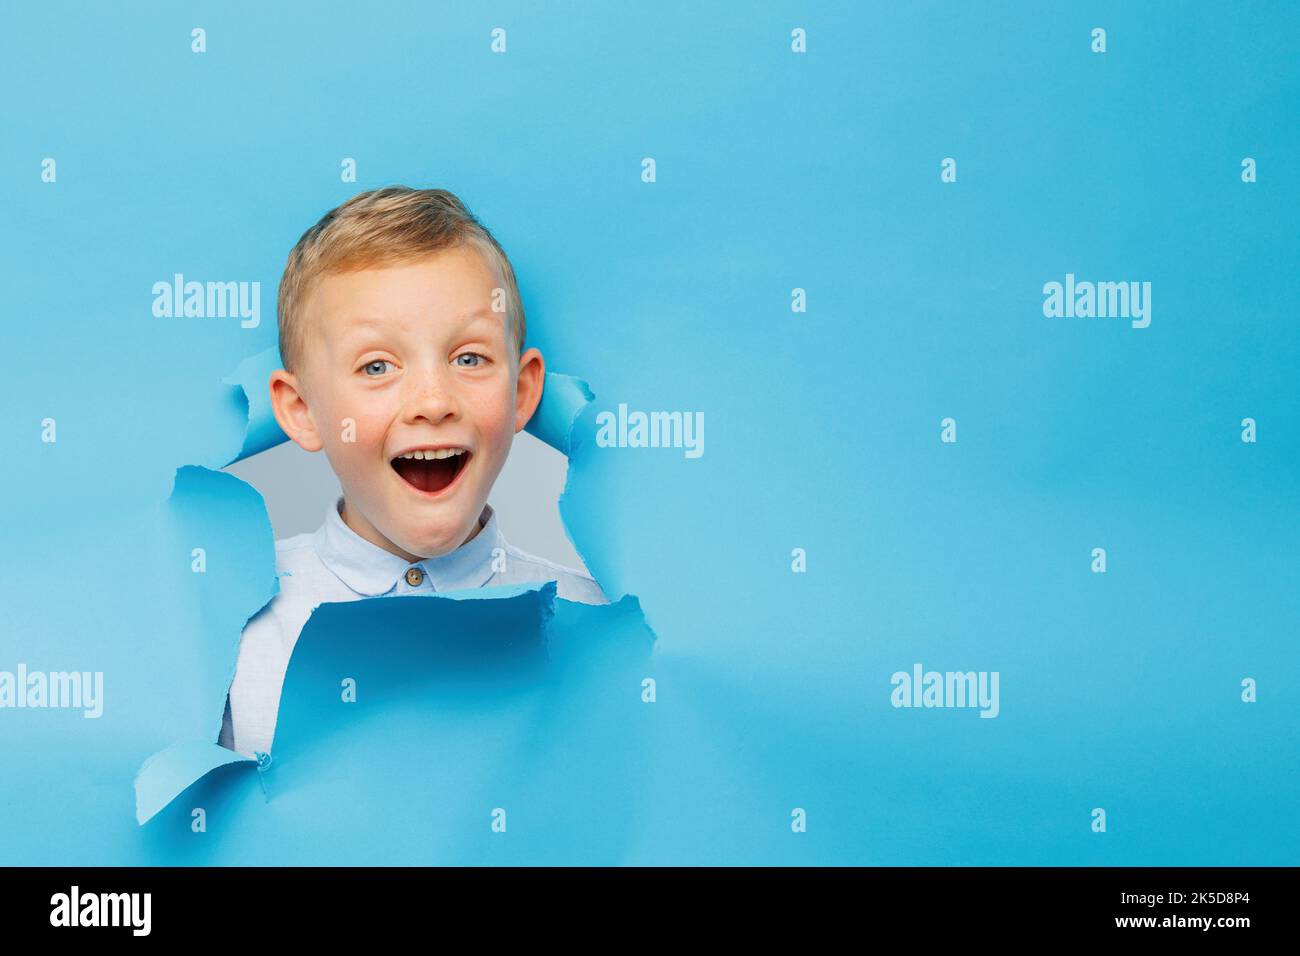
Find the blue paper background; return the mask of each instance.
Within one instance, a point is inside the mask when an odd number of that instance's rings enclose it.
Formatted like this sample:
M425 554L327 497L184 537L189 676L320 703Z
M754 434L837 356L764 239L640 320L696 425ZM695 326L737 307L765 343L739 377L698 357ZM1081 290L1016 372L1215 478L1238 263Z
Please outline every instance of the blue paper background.
M324 13L318 5L9 6L0 39L4 381L0 669L103 670L106 712L0 709L0 863L477 862L996 864L1296 864L1298 853L1300 404L1296 394L1298 12L1294 5L969 5L669 4L498 4L488 8L376 3ZM575 447L563 517L606 592L634 594L657 639L652 649L628 605L590 615L559 602L542 640L553 660L521 691L517 672L482 675L456 715L393 702L391 725L424 730L385 751L383 723L339 734L337 759L278 760L264 778L247 762L217 770L145 827L136 826L132 780L142 761L177 742L215 740L246 601L265 601L274 560L259 497L234 477L205 475L170 499L181 466L221 467L243 444L243 408L221 379L275 341L274 291L290 246L323 212L360 190L396 182L453 189L496 233L519 273L533 345L595 392L574 433L591 436L598 410L703 410L707 452ZM920 661L929 669L1000 671L1001 714L891 708L889 676ZM1065 276L1153 283L1153 323L1043 317L1041 288ZM179 272L199 281L261 281L262 323L153 317L151 286ZM194 540L210 554L202 585L188 569ZM188 806L207 807L209 832L190 833ZM420 759L446 776L411 779L401 769ZM488 813L510 808L510 831L491 835ZM791 28L808 30L808 54L790 53ZM1089 52L1092 27L1107 28L1108 53ZM939 421L957 419L958 444L939 442ZM1108 573L1089 573L1092 548L1107 548ZM357 159L358 183L338 181L343 157ZM942 158L958 159L958 182L939 182ZM492 28L507 29L508 53L490 53ZM1239 440L1245 416L1259 421L1258 444ZM1259 702L1240 702L1242 678L1258 680ZM192 27L206 28L208 53L190 52ZM808 833L790 832L791 808L807 810ZM656 704L638 699L645 675L658 680ZM58 443L39 441L43 418L57 419ZM807 549L808 573L790 573L794 547ZM1240 181L1244 156L1257 159L1259 182ZM1107 833L1090 832L1092 808L1107 809ZM808 312L789 311L794 287L808 290ZM58 160L57 183L40 181L44 157ZM640 181L645 156L657 160L657 183ZM451 612L431 600L429 626Z

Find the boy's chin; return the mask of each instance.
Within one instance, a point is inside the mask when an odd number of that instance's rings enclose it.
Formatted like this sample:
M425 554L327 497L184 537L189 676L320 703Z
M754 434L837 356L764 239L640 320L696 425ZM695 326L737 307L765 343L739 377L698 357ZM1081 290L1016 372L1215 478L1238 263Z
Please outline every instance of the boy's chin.
M477 520L472 520L466 526L435 530L424 528L412 535L401 543L401 547L409 553L424 558L440 557L460 547L480 529Z

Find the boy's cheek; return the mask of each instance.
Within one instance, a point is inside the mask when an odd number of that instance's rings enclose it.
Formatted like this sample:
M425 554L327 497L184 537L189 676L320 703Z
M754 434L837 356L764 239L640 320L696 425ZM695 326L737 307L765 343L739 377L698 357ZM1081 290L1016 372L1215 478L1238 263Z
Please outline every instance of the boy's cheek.
M355 421L355 427L344 417L325 448L331 468L340 479L355 485L359 482L369 484L373 483L373 476L377 459L381 456L382 432L367 431L365 422ZM379 440L373 439L374 434L379 434Z
M320 426L329 430L326 440L335 445L343 445L346 452L351 447L367 447L382 442L384 433L381 420L366 408L355 403L346 403L333 406L329 411L329 419Z
M472 403L472 411L479 433L497 438L503 433L512 434L515 414L514 398L508 389L503 390L498 388L483 396L479 400Z

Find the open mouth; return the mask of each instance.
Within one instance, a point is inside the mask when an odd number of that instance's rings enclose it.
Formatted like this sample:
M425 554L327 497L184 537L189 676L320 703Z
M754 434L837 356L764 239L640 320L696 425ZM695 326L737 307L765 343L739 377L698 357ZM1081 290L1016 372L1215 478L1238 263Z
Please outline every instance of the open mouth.
M428 494L438 494L450 487L464 470L473 454L466 449L457 447L445 447L414 450L402 454L392 460L391 465L400 477L416 490Z

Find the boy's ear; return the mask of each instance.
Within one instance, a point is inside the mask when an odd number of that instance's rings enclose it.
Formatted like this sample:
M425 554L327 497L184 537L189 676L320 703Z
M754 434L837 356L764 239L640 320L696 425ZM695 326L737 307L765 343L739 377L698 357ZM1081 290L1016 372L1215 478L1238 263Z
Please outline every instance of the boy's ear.
M318 451L324 446L313 420L297 376L283 369L277 369L271 375L268 383L273 411L277 422L288 437L305 450L311 452Z
M538 406L542 395L544 379L544 361L539 349L529 348L520 357L516 388L516 432L521 431L530 421Z

